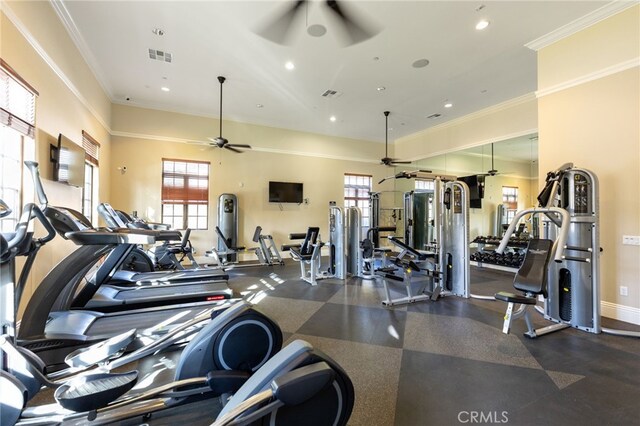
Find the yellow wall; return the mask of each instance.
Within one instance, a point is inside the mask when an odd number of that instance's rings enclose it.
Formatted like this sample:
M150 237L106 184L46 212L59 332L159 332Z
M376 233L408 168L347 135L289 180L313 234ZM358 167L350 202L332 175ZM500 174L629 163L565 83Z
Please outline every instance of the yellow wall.
M110 151L110 136L108 130L102 123L110 119L110 102L59 21L49 2L3 2L0 17L0 56L39 92L36 104L36 140L35 159L41 164L41 172L51 205L60 205L80 209L82 190L51 181L53 173L49 157L49 143L56 143L57 134L62 133L75 142L81 144L81 133L84 129L101 143L100 156L100 197L107 197L110 192L108 175ZM71 243L57 237L39 252L25 296L28 297L44 275L61 259L76 247ZM74 89L82 92L82 101L56 72L61 72ZM47 61L38 52L34 45L46 49Z
M394 141L394 156L398 158L414 160L460 150L471 147L508 139L536 132L538 107L536 98L531 94L488 108L399 139Z
M600 240L604 251L602 255L602 297L604 301L636 308L640 308L640 246L622 246L622 235L640 235L640 69L637 61L640 56L640 6L636 6L539 51L539 91L545 95L539 98L539 154L541 175L565 162L573 162L576 166L592 170L598 176L600 184ZM636 59L634 67L602 76L596 73ZM560 89L562 84L567 84L566 88L550 93L545 91L551 84ZM619 294L619 286L628 286L629 296Z
M388 173L388 169L373 162L341 160L321 157L325 155L348 157L355 146L369 142L339 139L325 136L230 122L225 128L225 136L232 142L251 144L255 148L239 154L206 146L132 137L132 133L149 134L153 129L145 127L145 123L173 121L165 128L157 131L158 140L169 135L174 139L205 140L205 135L211 135L212 119L138 108L114 105L114 130L117 135L123 127L130 136L114 136L112 140L112 164L111 183L112 191L109 201L115 208L127 211L137 210L138 214L153 221L161 221L161 159L169 158L210 161L209 230L192 232L192 242L201 255L216 244L214 227L217 222L217 200L221 193L237 194L239 206L239 244L249 246L256 226L260 225L265 233L273 236L278 246L287 242L290 232L305 232L309 226L320 226L323 239L328 240L328 201L337 201L338 205L343 205L344 173L373 174L374 189L393 187L390 181L383 186L374 184ZM279 204L268 202L268 181L302 182L304 186L304 197L309 199L309 205L282 204L282 211ZM267 152L263 149L284 145L298 152L305 151L317 156ZM380 153L366 145L370 150L352 154L377 158ZM131 113L125 125L121 124L124 110ZM118 172L116 167L127 166L126 174ZM135 122L142 123L138 129Z

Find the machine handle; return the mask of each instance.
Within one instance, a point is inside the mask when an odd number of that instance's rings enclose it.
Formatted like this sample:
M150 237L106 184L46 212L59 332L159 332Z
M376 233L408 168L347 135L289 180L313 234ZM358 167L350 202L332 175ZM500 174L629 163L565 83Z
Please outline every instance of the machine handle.
M56 231L51 223L45 216L41 209L37 206L33 205L33 209L32 212L34 216L38 219L43 226L47 232L47 235L37 240L40 245L45 244L53 239L56 235Z
M6 217L12 213L12 209L1 199L0 200L0 218L2 218Z
M46 208L48 204L48 200L42 184L40 176L39 171L38 163L34 161L25 161L24 164L29 170L32 176L37 196L42 208Z
M557 242L557 247L554 257L554 262L562 262L563 260L562 252L565 247L569 229L569 224L570 218L569 214L566 210L556 207L540 207L538 208L530 208L517 212L510 224L501 241L499 246L495 251L496 253L501 254L503 253L509 243L510 237L514 232L518 223L523 216L530 214L538 214L542 213L551 218L555 213L561 217Z

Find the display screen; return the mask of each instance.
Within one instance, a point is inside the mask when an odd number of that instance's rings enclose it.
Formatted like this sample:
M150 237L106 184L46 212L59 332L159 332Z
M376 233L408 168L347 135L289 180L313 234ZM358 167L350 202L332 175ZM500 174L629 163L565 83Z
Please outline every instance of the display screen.
M303 202L303 183L277 182L269 182L269 202L282 203L297 203L299 204Z
M83 148L60 133L58 140L58 145L57 160L55 164L55 180L64 183L74 186L80 187L84 186L84 176L85 152Z
M483 187L480 181L479 176L475 175L470 176L460 177L459 176L458 180L466 183L469 188L469 208L482 208Z

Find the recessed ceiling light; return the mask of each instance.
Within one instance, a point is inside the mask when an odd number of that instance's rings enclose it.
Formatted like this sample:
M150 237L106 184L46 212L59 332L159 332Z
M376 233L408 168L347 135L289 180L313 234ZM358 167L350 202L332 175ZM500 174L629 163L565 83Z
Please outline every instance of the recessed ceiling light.
M332 122L335 122L336 121L336 117L334 116L332 116L328 119Z
M314 37L320 37L326 34L326 27L322 25L318 24L310 25L307 29L308 34Z
M165 92L169 92L170 90L170 88L166 87L161 87L161 90Z
M393 131L394 129L390 127L391 128L388 128L389 131Z
M477 31L478 30L483 30L489 26L489 21L483 19L478 22L475 27Z
M444 104L444 107L446 108L450 108L454 105L452 103L448 102Z
M428 59L419 59L415 61L414 61L412 65L415 68L421 68L426 67L430 63Z
M386 87L382 86L379 87L378 86L376 90L378 91L382 91L386 90Z
M152 31L152 33L159 36L163 36L165 31L159 28L154 28Z
M256 107L258 108L262 108L265 106L262 104L256 104Z
M295 69L295 64L294 66L293 62L289 61L285 63L285 67L287 70L291 70Z

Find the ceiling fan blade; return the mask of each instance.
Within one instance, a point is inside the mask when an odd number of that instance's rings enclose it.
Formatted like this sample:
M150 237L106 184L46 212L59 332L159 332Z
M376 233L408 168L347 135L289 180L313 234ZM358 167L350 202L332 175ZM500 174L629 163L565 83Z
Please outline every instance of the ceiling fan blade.
M240 148L251 149L253 148L249 145L245 144L228 144L225 146L229 147Z
M240 153L244 152L243 151L236 149L228 145L225 145L223 148L227 149L233 152Z
M210 143L205 141L188 141L185 143L195 145L203 145L207 146L211 144Z
M353 13L348 13L344 7L339 4L337 0L327 0L326 4L329 8L343 24L349 38L350 43L347 45L357 44L370 38L377 34L379 30L369 23L365 23L361 17L356 23Z
M288 6L284 12L285 13L280 13L266 25L256 31L257 34L266 39L279 44L284 44L294 20L299 11L301 6L307 2L307 0L296 0L292 6Z
M391 164L410 164L413 162L409 161L393 160L392 159Z

